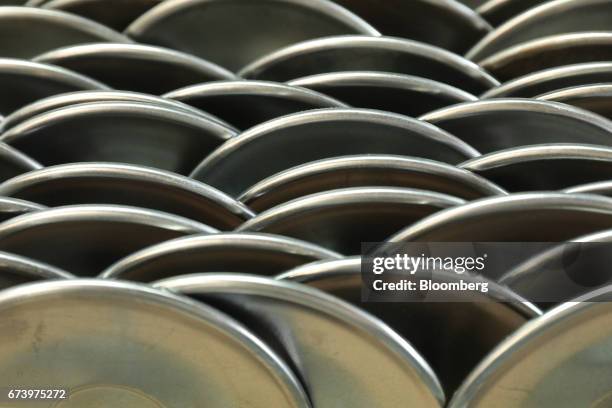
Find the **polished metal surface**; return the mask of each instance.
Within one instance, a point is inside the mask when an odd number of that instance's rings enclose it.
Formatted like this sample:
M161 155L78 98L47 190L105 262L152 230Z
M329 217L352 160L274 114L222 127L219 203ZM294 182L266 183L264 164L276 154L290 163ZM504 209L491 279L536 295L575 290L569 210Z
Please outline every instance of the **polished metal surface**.
M190 53L219 64L231 70L236 71L255 59L288 45L310 39L345 34L380 35L377 31L367 23L347 10L330 1L324 0L260 0L256 2L249 0L170 0L162 3L146 13L129 26L126 32L129 36L139 42L160 45Z
M393 154L422 157L456 164L460 161L479 156L478 152L455 137L430 124L404 116L380 111L353 109L327 109L300 113L279 118L254 127L224 144L204 160L190 175L235 197L254 184L272 175L295 166L317 160L340 156L359 154Z
M291 238L269 234L247 233L220 233L222 234L202 235L176 239L152 246L130 255L107 268L100 276L104 278L148 282L180 275L199 273L231 272L256 274L272 276L304 264L320 260L340 258L339 254L306 242Z
M23 173L42 168L42 165L25 155L19 151L4 143L0 142L0 182L4 181Z
M467 171L437 161L390 155L360 155L326 159L305 164L279 173L267 178L256 184L239 196L239 200L258 213L294 199L315 193L343 188L377 186L415 188L450 195L468 200L490 196L507 194L504 190L487 180Z
M412 302L370 302L362 300L361 257L317 262L302 266L278 276L277 279L299 282L324 291L356 306L381 319L416 348L430 364L439 377L447 395L451 395L482 358L506 337L531 318L542 314L537 308L505 288L485 279L489 288L488 293L457 292L443 295L429 294L446 298L447 302L418 299L423 293L415 294ZM435 282L483 282L482 278L476 279L472 276L435 272L428 278Z
M420 119L431 123L457 137L484 154L515 147L551 143L593 144L612 147L612 122L590 112L560 103L522 99L491 99L447 107L424 115ZM533 174L520 174L516 176L532 177Z
M290 370L272 351L234 319L212 308L169 293L130 283L87 280L73 280L28 284L0 293L0 318L6 330L0 331L0 378L14 378L18 371L21 387L32 389L47 383L59 383L71 392L68 399L50 402L60 408L119 406L134 408L157 408L181 406L187 408L224 408L241 405L247 400L250 407L310 408L306 395ZM25 401L24 407L41 406L37 401Z
M5 221L18 216L28 213L42 210L46 208L46 207L40 204L31 202L26 200L0 196L0 222Z
M44 280L74 279L73 275L67 272L49 265L27 258L4 252L0 252L0 290L27 283Z
M539 100L560 102L581 108L603 116L612 120L612 84L594 84L581 86L565 88L560 90L547 93L538 97Z
M235 135L234 131L225 127L214 121L205 119L188 113L149 104L122 102L100 102L68 106L38 115L10 129L0 136L0 140L24 152L45 165L52 165L76 162L98 161L117 162L149 166L182 174L188 174L198 163L204 157L224 142Z
M260 336L275 346L278 351L298 373L308 391L314 407L335 407L341 401L343 406L355 408L397 408L398 404L422 408L441 407L444 403L444 394L432 370L413 347L382 322L347 303L316 290L298 284L242 275L195 275L159 281L156 286L191 296L209 303L234 316Z
M348 108L347 105L324 94L310 90L274 82L241 80L243 81L220 81L190 86L167 93L163 97L185 103L223 119L240 129L245 130L264 122L286 115L308 110L324 108Z
M235 79L235 75L221 67L188 54L164 48L145 45L133 44L99 43L66 47L51 51L36 57L34 61L60 66L97 80L115 89L142 92L159 95L188 85L212 81Z
M213 228L185 218L157 211L125 206L99 205L81 205L79 206L68 206L28 213L11 219L0 224L0 250L9 252L35 259L66 270L79 276L95 276L114 262L138 250L157 243L192 234L218 232Z
M206 224L221 230L231 230L254 216L253 212L242 204L214 188L182 176L151 168L130 165L107 163L80 163L49 167L18 176L0 184L0 196L8 196L31 201L53 207L78 204L110 204L125 205L152 209L174 214Z
M64 12L27 7L1 7L0 12L0 57L7 57L28 59L45 52L59 47L83 43L98 42L112 42L127 43L131 42L128 38L105 26L72 14Z
M487 0L481 1L479 0L475 9L483 18L494 26L498 26L502 24L516 16L520 15L530 9L551 0Z
M308 41L289 46L259 59L241 70L239 74L245 78L281 81L286 81L317 74L346 71L378 71L418 76L445 83L474 94L479 94L499 84L496 80L480 67L467 59L442 49L414 41L390 37L346 36L339 36Z
M589 183L577 186L573 186L565 189L562 191L569 193L592 194L597 194L612 197L612 181L608 180L605 181Z
M376 109L403 114L415 117L442 107L459 103L478 100L475 96L455 87L438 82L414 76L368 71L356 72L340 72L314 75L290 81L290 85L305 87L329 95L354 107Z
M277 206L258 215L240 226L237 231L263 232L288 236L308 241L344 254L354 255L361 252L362 242L379 242L405 227L443 209L464 204L464 200L443 194L414 189L385 187L359 187L335 190L309 195Z
M461 167L480 175L512 192L540 190L549 191L570 187L579 184L607 180L612 178L612 148L593 145L555 144L548 144L514 148L490 153L462 164Z

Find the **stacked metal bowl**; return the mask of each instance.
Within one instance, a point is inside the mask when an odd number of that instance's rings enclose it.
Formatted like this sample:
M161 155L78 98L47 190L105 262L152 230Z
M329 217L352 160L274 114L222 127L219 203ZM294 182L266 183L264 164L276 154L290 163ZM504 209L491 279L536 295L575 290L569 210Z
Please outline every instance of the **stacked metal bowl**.
M612 408L612 304L604 302L612 293L603 278L584 292L568 291L564 302L537 304L534 293L559 278L537 267L566 254L553 246L498 276L486 276L492 288L481 301L436 303L370 303L361 301L361 242L610 242L612 231L612 0L28 0L0 0L0 392L0 407L247 408L470 408ZM45 398L29 391L65 390L68 397ZM586 264L580 273L600 275Z

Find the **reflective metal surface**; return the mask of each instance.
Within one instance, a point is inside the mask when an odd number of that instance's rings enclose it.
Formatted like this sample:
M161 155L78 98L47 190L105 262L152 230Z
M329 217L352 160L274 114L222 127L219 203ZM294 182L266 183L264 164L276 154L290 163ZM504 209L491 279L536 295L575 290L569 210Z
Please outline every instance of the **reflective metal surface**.
M157 286L179 292L207 302L236 317L275 347L298 373L310 395L314 407L332 407L340 401L346 406L357 408L369 408L373 406L384 408L396 408L400 404L425 408L443 406L445 396L436 378L430 368L412 346L379 320L338 299L302 285L243 275L195 275L158 282Z
M230 194L235 197L254 184L274 174L298 165L321 159L354 154L393 154L422 157L456 164L460 161L480 155L474 149L447 133L430 124L396 114L378 111L353 109L349 110L331 109L299 113L273 120L253 128L226 143L206 158L194 171L191 176Z
M538 97L539 100L554 101L572 105L587 110L605 117L612 120L612 84L596 84L567 88L547 93Z
M0 252L0 291L15 286L26 283L44 280L71 279L75 277L69 273L55 267L23 257L4 252Z
M16 217L20 215L28 213L42 210L46 208L45 206L35 203L19 199L7 197L0 197L0 222Z
M20 174L37 169L42 168L42 165L15 149L4 143L0 143L0 181L4 181Z
M238 406L248 400L251 407L310 408L302 388L287 367L270 349L232 318L214 309L171 294L135 284L88 280L75 280L29 284L0 293L0 318L5 329L0 332L0 378L13 378L18 370L22 387L33 389L45 383L60 383L70 391L69 399L56 401L53 405L62 408L120 406L135 408L156 408L178 406L189 408L204 407L216 408ZM26 401L26 407L41 406L36 402Z
M267 275L275 275L307 263L327 259L337 259L341 255L309 243L291 238L269 234L245 233L221 233L223 234L201 235L176 239L152 246L128 256L109 267L101 274L101 278L149 282L174 276L206 272L234 272Z
M582 185L570 187L563 191L569 193L592 194L597 194L612 197L612 181L608 180L599 182L589 183Z
M521 14L532 8L551 0L486 0L482 1L478 0L475 9L483 18L494 26L499 26L512 18Z

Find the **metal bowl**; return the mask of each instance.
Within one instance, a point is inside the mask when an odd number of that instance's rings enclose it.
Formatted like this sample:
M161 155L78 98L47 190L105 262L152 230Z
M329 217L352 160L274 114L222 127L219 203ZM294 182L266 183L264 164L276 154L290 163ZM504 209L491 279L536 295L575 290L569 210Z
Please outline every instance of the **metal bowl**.
M338 259L341 255L306 242L290 238L268 234L244 233L222 233L210 235L201 235L176 239L152 246L130 255L106 269L100 276L102 278L149 282L174 276L207 272L230 272L258 274L272 276L310 262L321 260Z
M17 148L46 165L93 161L118 162L149 166L171 171L181 174L187 174L196 167L198 162L218 146L235 135L234 131L214 121L176 110L149 104L122 102L101 102L73 105L47 112L30 119L0 135L0 140Z
M0 335L0 378L13 378L18 370L21 387L32 389L48 383L67 390L69 399L43 403L63 408L82 407L125 406L136 408L151 408L177 406L188 408L204 407L223 408L247 404L251 407L309 408L307 397L288 367L267 347L235 320L212 308L175 295L135 284L94 280L74 280L28 284L0 293L0 317L5 328ZM40 404L27 402L26 407Z
M429 122L454 135L484 154L514 147L551 143L595 144L612 147L612 122L590 112L560 103L522 99L492 99L450 106L424 115L420 119ZM525 176L533 178L533 174L517 174L518 177Z
M560 102L581 108L603 116L612 120L612 84L594 84L567 88L547 93L538 97L539 100Z
M168 289L203 300L238 318L262 338L266 339L289 363L297 372L306 387L314 407L327 407L338 406L339 400L343 406L355 408L396 408L400 405L423 408L444 406L444 394L435 376L427 364L412 346L381 321L336 298L299 284L243 275L195 275L170 279L157 283L158 287Z
M23 173L42 168L42 165L15 149L4 143L0 143L0 182L4 181Z
M130 44L98 43L72 46L50 51L35 58L35 61L56 65L77 72L105 83L115 89L135 91L159 95L192 84L213 81L235 79L235 75L221 67L188 54L163 48L144 45Z
M118 204L152 209L174 214L200 222L222 230L234 229L254 215L248 208L218 190L185 177L155 169L130 165L106 163L82 163L56 166L46 168L21 175L0 184L0 195L20 198L53 207L76 204Z
M504 150L488 154L464 163L460 167L473 172L496 183L509 191L556 190L586 183L605 180L612 178L612 148L592 145L556 144L530 146Z
M259 124L278 117L307 110L323 108L349 108L346 104L320 93L305 89L274 82L260 81L220 81L204 84L195 85L175 90L164 95L164 97L185 103L223 119L240 129L245 130Z
M241 225L237 231L263 232L283 235L305 240L344 254L360 254L363 242L379 242L394 233L442 209L463 204L465 201L452 196L415 189L383 187L365 187L340 189L314 194L285 203L264 212Z
M422 157L456 164L460 161L479 156L478 152L460 140L430 124L407 117L387 112L355 109L330 109L305 112L278 118L255 127L226 143L206 158L194 171L191 176L230 194L235 197L254 184L272 175L295 166L317 160L339 156L359 154L393 154Z
M29 213L11 219L0 224L0 250L9 252L35 259L69 271L79 276L95 276L114 262L136 251L151 245L179 237L199 233L216 233L215 229L188 219L156 211L124 206L98 205L82 205L61 207Z
M315 75L294 80L289 82L290 85L308 88L333 97L355 107L377 109L403 114L415 117L439 108L458 103L478 100L475 96L452 86L419 77L397 74L367 71L363 72L340 72Z
M190 53L219 64L231 70L235 71L257 58L288 45L310 39L345 34L379 35L378 31L347 10L327 0L260 0L256 2L249 0L170 0L162 3L139 18L127 28L126 33L139 42L160 45Z
M439 48L413 41L389 37L345 36L339 36L308 41L290 46L263 57L241 70L239 74L244 78L284 81L322 73L349 71L379 71L418 76L448 84L474 94L478 94L498 85L499 82L474 63L457 55Z
M48 280L71 279L75 278L73 275L60 269L54 267L31 259L4 252L0 252L0 291L21 284L44 280Z
M21 215L28 213L43 210L47 208L42 205L25 200L8 197L0 197L0 222L2 222Z
M550 0L487 0L483 1L478 1L475 9L483 18L494 26L498 26L513 18L513 17L521 15L528 10L548 1Z

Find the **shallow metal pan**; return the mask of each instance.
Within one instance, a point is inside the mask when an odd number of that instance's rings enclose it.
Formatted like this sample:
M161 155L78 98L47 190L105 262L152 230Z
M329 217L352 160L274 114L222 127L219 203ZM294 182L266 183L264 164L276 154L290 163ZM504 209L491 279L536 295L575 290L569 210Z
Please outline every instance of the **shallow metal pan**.
M223 408L247 404L252 407L310 408L306 395L289 368L272 351L234 319L210 307L173 294L134 284L94 280L72 280L29 284L0 293L0 318L5 329L0 332L0 378L13 378L18 370L22 387L31 389L47 383L69 390L69 399L56 402L61 407L123 406L149 408L170 406ZM40 404L28 402L25 406L31 407Z
M315 75L294 80L289 82L290 85L305 87L329 95L354 107L377 109L403 114L415 117L439 108L458 103L478 100L475 96L452 86L435 81L413 76L367 71L359 72L340 72Z
M261 81L220 81L204 84L195 85L175 90L164 95L164 97L185 103L223 119L240 129L245 130L259 124L278 117L307 110L323 108L347 108L347 105L326 95L306 89L273 82Z
M115 204L146 208L162 211L198 221L221 230L232 230L255 215L238 201L213 188L182 176L151 168L129 165L106 163L83 163L49 167L18 176L0 184L0 195L13 197L31 201L53 207L78 204Z
M441 0L437 1L423 0L413 0L407 2L403 0L386 0L382 2L375 0L335 0L335 2L345 7L363 18L385 35L407 38L427 43L459 53L465 52L488 33L492 30L491 26L476 12L454 0Z
M420 300L414 298L412 302L374 302L362 301L362 290L361 259L357 257L330 261L322 261L302 266L281 275L277 279L299 282L324 291L356 306L379 318L412 344L432 366L434 372L438 375L447 395L451 395L482 358L506 337L530 319L541 314L536 307L505 288L485 279L451 273L434 273L427 278L435 282L487 282L488 293L455 292L442 295L448 302Z
M592 85L587 85L567 88L547 93L538 97L539 100L560 102L581 108L603 116L612 120L612 84L594 84Z
M52 95L81 90L101 90L108 89L105 85L86 77L59 67L43 64L20 60L0 58L0 86L3 91L0 95L0 114L7 115L20 108L39 99L47 97Z
M502 400L505 407L552 407L565 408L584 407L605 408L611 405L609 379L612 375L612 365L608 364L612 337L609 323L612 316L612 302L591 302L586 298L581 302L568 302L550 311L544 315L526 324L497 347L472 373L449 403L449 408L462 408L467 406L475 408L499 406ZM595 372L599 378L606 380L596 381L593 376Z
M0 196L0 222L2 222L21 215L28 213L43 210L47 208L40 204L31 202L26 200Z
M569 187L579 184L612 179L612 148L592 145L562 144L547 144L530 146L504 150L488 154L464 163L460 167L480 175L490 180L511 192L540 190L551 191Z
M72 274L55 267L31 259L4 252L0 252L0 291L21 284L44 280L48 280L71 279L75 277Z
M201 159L235 134L233 130L225 127L215 121L164 107L147 104L127 102L100 102L67 106L34 117L10 129L0 136L0 140L15 147L36 159L45 165L52 165L86 161L118 162L149 166L187 175Z
M465 201L455 197L421 190L386 187L362 187L334 190L302 197L263 212L240 226L237 231L273 233L305 240L344 254L360 254L362 242L379 242L408 225L412 224L429 215L446 208L463 204Z
M444 394L435 376L427 364L414 348L381 321L345 302L303 285L244 275L195 275L158 282L157 286L191 296L215 306L239 319L261 337L269 341L299 374L315 407L330 407L340 405L355 408L397 408L398 404L426 408L444 406Z
M0 182L4 181L23 173L42 168L42 165L15 149L4 143L0 143Z
M0 12L0 56L7 57L28 59L47 51L63 46L93 42L110 42L127 43L131 42L128 38L111 29L87 19L69 13L28 7L1 7Z
M141 92L159 95L188 85L205 82L221 80L236 79L235 75L221 67L193 56L176 51L159 47L134 44L98 43L66 47L51 51L36 57L35 61L63 67L100 81L115 89Z
M430 160L388 155L357 155L322 160L295 167L267 178L256 184L240 195L239 199L255 211L260 212L294 199L315 193L337 189L355 187L380 186L413 188L431 191L450 195L468 200L490 196L507 194L504 190L485 179L457 167Z
M500 84L496 80L474 63L448 51L422 43L403 39L388 37L341 36L307 41L293 45L265 56L241 70L239 74L246 78L279 81L286 81L316 74L346 71L379 71L418 76L446 83L474 94L478 94Z
M255 59L288 45L310 39L345 34L380 35L377 31L367 23L347 10L328 0L262 0L255 2L248 0L173 0L163 2L139 18L126 29L127 35L139 42L159 45L183 51L217 63L233 71L237 70Z
M522 14L532 8L540 5L550 0L487 0L483 1L478 1L479 4L474 8L483 18L494 26L499 26L514 17Z
M210 235L201 235L176 239L152 246L130 255L107 268L100 276L102 278L149 282L174 276L198 273L232 272L258 274L272 276L310 262L328 259L338 259L341 255L309 243L291 238L268 234L246 233L221 233Z
M305 112L278 118L255 127L224 144L204 160L190 176L225 191L235 197L254 184L274 174L298 165L321 159L354 154L393 154L428 158L455 164L462 160L479 156L478 152L460 140L430 124L399 115L380 111L353 109L330 109Z
M35 259L62 268L80 276L94 276L114 262L142 248L171 239L192 234L218 232L213 228L185 218L157 211L125 206L99 205L82 205L80 206L68 206L39 211L19 216L0 224L0 250L9 252Z
M560 103L522 99L493 99L450 106L424 115L420 119L429 122L454 135L484 154L510 148L549 143L562 143L593 144L607 146L612 146L612 122L587 111ZM524 176L533 177L532 173Z

